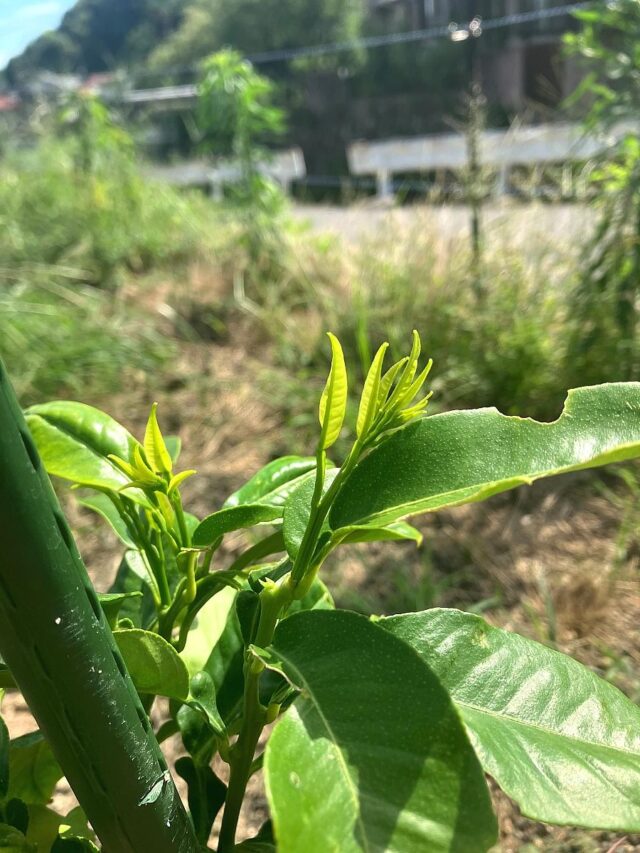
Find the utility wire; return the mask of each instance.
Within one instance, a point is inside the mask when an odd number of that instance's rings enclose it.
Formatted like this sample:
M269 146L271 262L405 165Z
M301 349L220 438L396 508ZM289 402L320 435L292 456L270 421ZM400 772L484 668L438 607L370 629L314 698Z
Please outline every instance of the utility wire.
M455 33L465 33L469 25L452 22L446 25L396 33L364 37L347 41L261 52L247 57L253 64L258 65L287 61L299 58L329 55L361 49L372 49L389 45L410 43L447 37L455 39ZM549 8L507 15L490 19L474 19L480 23L482 31L498 29L567 15L593 5L592 0L584 2L573 2ZM197 71L197 66L181 66L170 68L159 68L155 71L147 70L137 73L138 78L156 74L193 72Z
M414 42L452 36L458 30L466 30L466 26L459 27L456 23L418 30L360 38L348 41L259 53L248 57L253 64L263 64L294 59L301 57L333 54L353 50L374 48L388 45ZM591 2L575 2L547 9L513 14L485 20L479 19L482 30L490 30L562 16L591 5Z

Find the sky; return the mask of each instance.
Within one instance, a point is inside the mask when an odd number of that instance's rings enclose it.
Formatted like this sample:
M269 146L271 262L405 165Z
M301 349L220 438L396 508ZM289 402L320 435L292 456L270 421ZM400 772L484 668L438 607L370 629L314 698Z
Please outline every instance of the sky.
M18 54L32 41L45 31L56 28L67 10L74 5L75 0L0 0L0 69L4 68L8 61L14 56Z

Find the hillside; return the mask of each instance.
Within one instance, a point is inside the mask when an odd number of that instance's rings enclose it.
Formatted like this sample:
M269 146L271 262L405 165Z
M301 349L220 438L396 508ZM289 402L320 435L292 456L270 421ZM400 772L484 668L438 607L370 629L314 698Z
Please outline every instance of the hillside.
M284 4L279 0L240 0L230 3L219 0L80 0L64 17L58 29L44 34L29 45L21 55L10 61L5 72L9 85L17 85L40 71L85 74L145 63L158 67L189 64L222 46L230 45L249 53L352 38L361 34L365 5L363 0L289 0Z
M57 30L46 32L28 46L22 54L9 62L5 74L9 85L16 85L41 70L47 70L59 73L76 73L85 74L102 71L144 60L154 48L178 28L189 0L79 0L66 14Z

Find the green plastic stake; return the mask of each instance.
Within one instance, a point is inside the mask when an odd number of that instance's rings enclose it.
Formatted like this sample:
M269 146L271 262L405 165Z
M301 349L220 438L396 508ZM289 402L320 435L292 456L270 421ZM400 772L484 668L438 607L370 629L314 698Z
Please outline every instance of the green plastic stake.
M200 849L146 715L112 635L70 531L34 445L4 367L0 361L0 654L4 658L98 837L107 853L192 853Z

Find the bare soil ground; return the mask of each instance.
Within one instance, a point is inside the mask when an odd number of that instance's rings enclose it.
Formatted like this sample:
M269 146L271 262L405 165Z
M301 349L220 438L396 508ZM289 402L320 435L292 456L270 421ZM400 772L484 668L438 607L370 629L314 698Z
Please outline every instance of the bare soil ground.
M637 700L640 696L640 585L638 575L639 546L635 534L640 516L638 500L610 474L605 479L606 494L591 475L580 473L421 520L426 540L421 548L400 544L352 547L325 572L339 604L366 611L390 613L435 606L478 607L491 623L516 630L574 655ZM159 400L159 416L164 431L180 435L183 445L182 466L198 468L198 474L184 486L189 509L200 516L212 511L227 495L270 458L288 452L308 453L309 447L283 447L283 418L264 383L258 381L270 359L268 348L257 352L242 322L231 329L225 342L181 342L179 360L163 378L140 376L136 384L105 400L92 400L140 436L152 401ZM640 851L640 838L544 826L525 819L503 794L494 791L502 838L497 849L506 853L583 853ZM88 569L99 591L107 589L119 561L119 550L112 534L62 495ZM319 229L333 228L348 239L357 239L363 230L383 226L388 213L313 209L295 212ZM253 783L241 824L243 836L257 831L267 810L259 777ZM18 695L13 693L2 706L13 736L36 727ZM149 309L165 314L174 284L160 281L142 295ZM554 208L554 222L540 218L539 228L564 230L563 239L581 227L579 219ZM449 236L464 228L464 210L438 213ZM63 784L56 795L56 806L73 806L73 796ZM191 270L192 284L198 288L203 270ZM168 754L176 758L177 742L167 741ZM502 208L495 216L511 215ZM391 215L409 216L403 209ZM167 334L174 333L167 320Z

